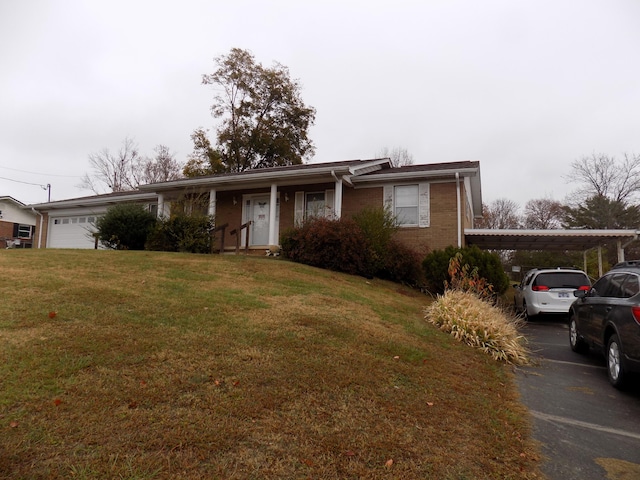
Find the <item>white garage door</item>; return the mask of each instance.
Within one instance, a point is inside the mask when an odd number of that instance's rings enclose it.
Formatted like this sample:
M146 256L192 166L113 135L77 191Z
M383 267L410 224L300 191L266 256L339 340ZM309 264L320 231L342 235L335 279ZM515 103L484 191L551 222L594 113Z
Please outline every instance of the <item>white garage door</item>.
M64 217L51 217L49 223L49 230L47 244L47 248L95 248L95 243L92 234L95 230L94 223L97 217L93 216L66 216Z

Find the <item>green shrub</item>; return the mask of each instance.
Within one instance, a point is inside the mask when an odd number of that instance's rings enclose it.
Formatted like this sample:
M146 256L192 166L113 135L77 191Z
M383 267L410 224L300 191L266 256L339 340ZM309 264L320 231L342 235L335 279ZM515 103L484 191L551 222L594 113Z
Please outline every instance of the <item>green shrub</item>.
M357 224L351 219L342 218L338 220L331 220L320 217L314 217L306 221L299 227L291 229L283 234L281 240L281 253L284 257L297 262L326 269L371 277L373 272L370 260L370 246L363 232Z
M354 220L364 233L370 247L369 262L374 275L380 278L386 279L412 286L420 286L424 284L424 277L420 261L420 254L393 238L399 228L396 219L389 208L379 207L367 207L352 216Z
M425 310L425 318L442 330L450 334L459 341L479 349L493 358L510 364L523 365L529 363L529 356L524 337L518 334L516 321L508 316L501 310L482 300L474 293L457 290L448 290Z
M103 246L113 249L126 250L143 250L149 233L157 221L154 215L139 204L120 204L110 207L104 215L98 218L96 222L97 234L99 240Z
M352 218L363 232L369 244L371 250L370 255L370 260L373 270L377 272L384 269L389 245L398 228L397 222L390 209L382 207L366 207L355 214Z
M476 246L460 248L450 246L443 250L434 250L424 259L422 264L429 290L434 293L441 294L444 292L446 283L451 282L451 278L448 272L450 260L455 257L457 253L461 253L461 266L469 264L469 268L477 268L477 274L493 286L493 292L499 295L505 292L509 285L509 280L502 266L499 256L493 253L481 250Z
M207 215L197 214L188 215L186 214L179 214L167 219L159 221L149 236L146 245L147 250L199 253L210 253L213 240L211 233L213 226L213 218Z

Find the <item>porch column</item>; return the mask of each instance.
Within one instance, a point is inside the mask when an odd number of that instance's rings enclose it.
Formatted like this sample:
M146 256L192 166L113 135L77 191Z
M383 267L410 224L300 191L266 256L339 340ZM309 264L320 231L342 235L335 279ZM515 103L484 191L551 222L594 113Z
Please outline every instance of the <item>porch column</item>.
M277 196L277 187L276 183L271 185L270 199L269 222L269 245L278 245L279 243L276 237L276 228Z
M215 189L211 189L209 195L208 215L214 218L214 223L215 221L216 209L216 191Z
M168 218L170 215L169 209L171 207L165 203L165 199L163 194L158 194L158 199L157 218L161 219Z
M334 207L334 214L336 219L340 219L341 217L342 204L343 190L343 182L342 178L336 178L335 184Z

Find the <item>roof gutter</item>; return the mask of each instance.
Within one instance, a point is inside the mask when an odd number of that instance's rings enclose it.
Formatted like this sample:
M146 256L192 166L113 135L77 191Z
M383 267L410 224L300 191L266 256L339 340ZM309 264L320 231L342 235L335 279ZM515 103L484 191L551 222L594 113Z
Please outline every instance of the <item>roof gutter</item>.
M433 177L452 176L457 178L460 176L473 176L478 174L478 168L469 168L453 171L448 169L438 170L429 170L419 171L387 173L359 177L353 178L357 183L374 182L403 179L414 179L421 176L426 177Z
M105 196L87 197L37 204L34 206L44 209L51 209L82 206L103 205L113 203L118 203L130 201L134 202L142 200L152 200L156 197L150 192L145 192L143 193L133 194L118 196Z
M335 175L336 168L331 166L323 168L304 170L282 170L274 172L252 172L248 174L231 175L223 176L213 176L198 178L183 179L170 182L166 182L153 184L140 185L138 190L151 191L155 191L182 187L197 186L209 186L213 184L219 185L241 183L263 181L273 181L282 180L288 178L312 177L320 175ZM346 174L350 173L348 166L338 170Z

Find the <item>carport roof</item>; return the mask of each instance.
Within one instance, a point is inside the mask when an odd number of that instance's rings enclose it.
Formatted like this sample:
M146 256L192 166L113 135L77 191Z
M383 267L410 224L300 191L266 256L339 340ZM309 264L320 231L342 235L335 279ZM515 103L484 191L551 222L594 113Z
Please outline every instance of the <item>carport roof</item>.
M506 230L490 229L464 229L465 238L468 245L476 245L481 249L496 250L574 250L584 251L614 241L620 241L624 244L638 239L640 231L635 230L524 230L510 229Z

